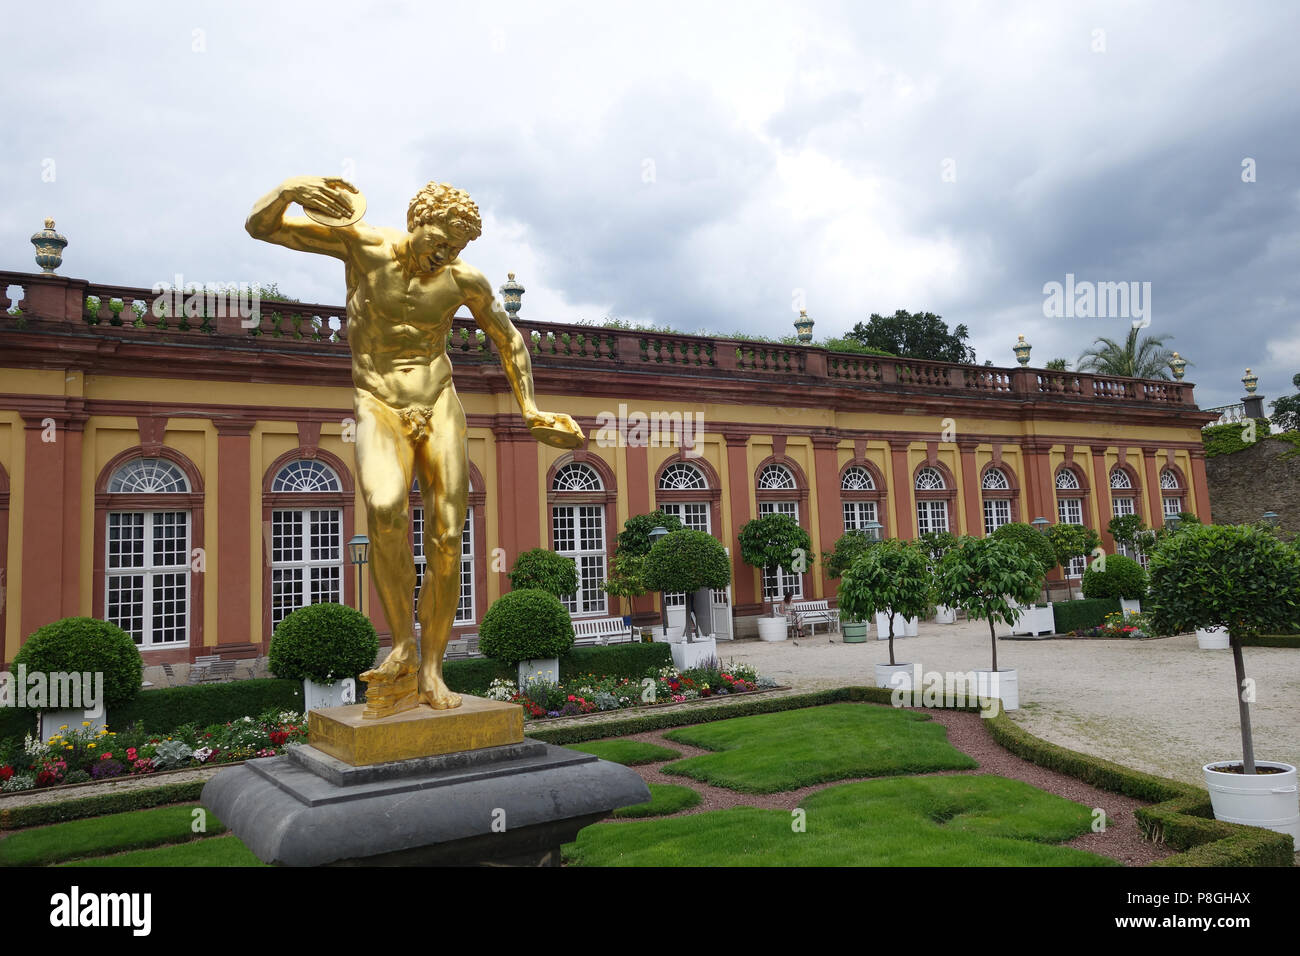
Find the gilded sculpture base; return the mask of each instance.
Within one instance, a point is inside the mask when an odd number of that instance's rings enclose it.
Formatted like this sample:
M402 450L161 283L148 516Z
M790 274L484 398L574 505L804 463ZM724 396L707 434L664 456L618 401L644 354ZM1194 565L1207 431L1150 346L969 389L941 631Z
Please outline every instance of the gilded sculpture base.
M390 716L376 719L366 713L367 705L361 704L311 711L308 716L308 733L311 746L352 766L361 766L434 756L518 743L523 740L523 710L518 704L462 695L462 706L448 710L435 710L423 704Z
M365 710L362 719L372 720L392 716L413 709L419 705L418 692L418 675L412 674L392 681L373 680L367 685Z

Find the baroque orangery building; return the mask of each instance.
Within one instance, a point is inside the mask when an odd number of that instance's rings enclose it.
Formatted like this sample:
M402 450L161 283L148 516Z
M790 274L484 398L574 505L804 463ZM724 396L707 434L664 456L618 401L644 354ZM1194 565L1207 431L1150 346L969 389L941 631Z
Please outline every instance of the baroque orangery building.
M570 605L573 616L613 616L630 610L598 589L624 520L659 507L720 538L733 556L735 633L785 589L807 599L836 597L819 559L802 575L765 574L740 562L737 530L753 517L773 511L789 513L808 531L818 556L848 529L877 520L884 536L910 538L931 528L978 536L1007 521L1068 521L1104 530L1113 513L1136 513L1156 527L1169 512L1210 513L1199 428L1212 417L1197 410L1190 383L862 356L803 347L517 320L531 352L539 408L573 414L589 437L586 447L567 452L536 443L525 426L493 349L468 317L457 317L447 343L468 422L471 494L463 536L462 588L456 631L473 634L489 604L510 586L505 573L522 550L544 546L576 558L582 586ZM66 615L108 618L135 636L148 665L188 660L202 653L247 658L265 653L274 625L296 606L328 599L356 605L357 576L345 544L366 525L353 468L350 365L343 308L263 301L258 326L245 328L238 317L155 318L150 290L102 285L52 274L0 273L0 623L6 663L35 628ZM638 440L638 421L656 416L699 426L691 449ZM599 441L601 425L621 412L630 428L626 441ZM388 631L370 583L364 606L383 636ZM511 281L502 289L508 309L517 314L522 288ZM412 495L413 546L419 555L420 499ZM631 610L652 612L649 596Z

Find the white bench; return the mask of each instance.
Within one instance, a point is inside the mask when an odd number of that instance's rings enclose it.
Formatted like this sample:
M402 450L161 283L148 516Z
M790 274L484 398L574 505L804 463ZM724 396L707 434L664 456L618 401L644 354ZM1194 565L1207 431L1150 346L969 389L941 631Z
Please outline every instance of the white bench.
M610 617L608 618L586 618L572 619L575 636L574 645L594 644L607 645L612 638L616 641L631 641L632 633L621 617Z
M810 633L815 633L816 624L820 623L826 625L828 630L832 628L838 632L839 628L839 610L830 608L827 600L809 600L798 602L792 602L792 608L799 616L801 622L808 625Z

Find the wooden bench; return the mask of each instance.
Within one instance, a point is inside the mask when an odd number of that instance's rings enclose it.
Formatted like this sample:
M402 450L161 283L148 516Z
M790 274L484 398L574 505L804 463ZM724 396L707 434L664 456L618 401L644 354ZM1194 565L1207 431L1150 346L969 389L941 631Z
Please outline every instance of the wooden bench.
M608 618L581 618L572 620L575 634L575 645L593 644L608 645L612 639L616 641L632 641L633 632L620 616Z
M832 628L838 632L839 628L839 609L830 608L827 600L809 600L807 601L792 602L792 608L799 616L800 621L809 628L810 633L815 633L815 628L818 623L825 625L828 630Z

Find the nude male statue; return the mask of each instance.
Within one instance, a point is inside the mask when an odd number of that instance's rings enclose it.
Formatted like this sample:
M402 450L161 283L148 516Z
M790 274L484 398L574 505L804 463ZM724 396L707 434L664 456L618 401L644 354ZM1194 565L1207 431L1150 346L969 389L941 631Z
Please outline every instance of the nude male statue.
M293 202L323 218L352 219L354 186L337 178L298 177L287 180L257 202L245 225L251 236L296 250L333 256L346 264L348 340L352 355L358 479L367 514L375 585L393 636L393 648L382 664L360 676L373 685L391 685L418 673L418 701L436 709L455 708L462 702L443 682L442 663L459 598L461 539L469 489L465 413L454 387L446 342L456 310L464 304L495 345L523 417L538 439L558 447L574 447L584 440L580 427L566 414L541 412L535 405L530 357L524 340L496 299L484 275L458 258L467 244L482 233L478 207L464 191L431 182L418 192L408 207L407 231L372 226L362 221L336 227L284 214ZM428 569L416 604L421 635L418 658L410 605L415 583L414 557L408 542L408 500L414 474L425 506L424 546Z

